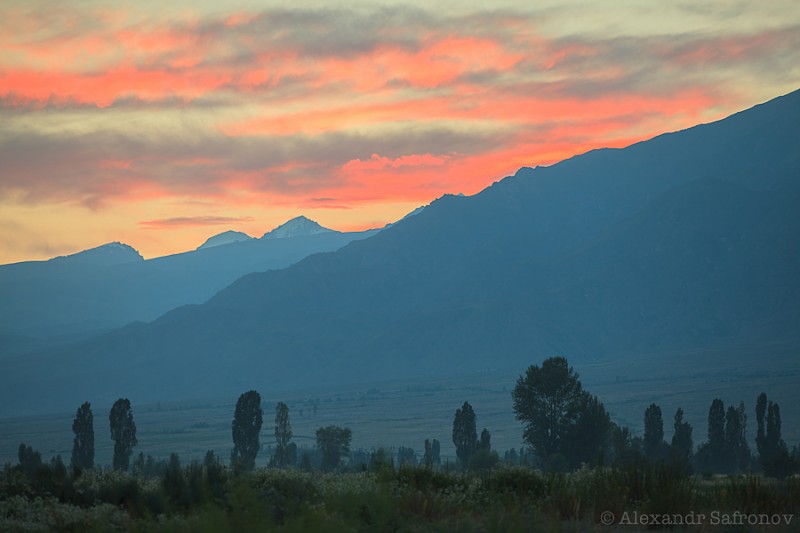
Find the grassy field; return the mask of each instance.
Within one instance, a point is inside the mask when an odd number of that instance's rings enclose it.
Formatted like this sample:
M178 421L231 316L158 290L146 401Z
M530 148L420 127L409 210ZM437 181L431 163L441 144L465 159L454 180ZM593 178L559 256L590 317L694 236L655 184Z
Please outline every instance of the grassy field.
M315 429L331 424L349 427L353 430L353 448L410 446L421 455L424 438L440 440L443 458L455 457L451 436L453 413L466 400L474 406L479 432L484 426L491 431L493 448L501 452L522 445L522 428L513 415L511 392L522 368L514 371L495 371L449 378L408 381L392 381L300 391L276 396L267 385L260 392L266 406L261 444L268 446L272 440L275 402L283 401L289 405L295 441L300 447L313 446ZM727 405L745 401L748 417L748 436L755 451L755 400L762 391L781 406L784 439L791 448L800 440L800 366L792 350L753 348L752 358L763 361L762 370L753 371L753 362L732 363L727 353L686 353L657 364L645 356L609 362L574 363L586 389L603 401L613 420L642 435L644 410L652 401L662 406L666 440L672 437L672 416L680 406L694 427L694 445L706 440L707 412L713 398L722 398ZM171 404L133 405L139 444L135 451L163 458L176 451L183 459L201 458L209 448L225 459L231 453L231 425L236 397ZM0 419L0 462L16 463L18 443L25 442L48 458L60 453L68 462L72 444L71 422L78 406L65 406L64 412L45 416ZM108 427L108 406L93 406L95 418L96 461L102 465L111 464L112 449ZM264 466L269 458L262 452L257 463ZM748 360L739 353L736 361Z
M678 530L771 532L799 530L796 519L800 514L800 477L778 480L749 475L711 478L684 475L683 469L637 461L625 467L582 468L571 473L551 474L524 467L501 466L463 474L422 467L393 467L386 463L373 463L365 470L330 473L292 469L258 469L238 474L213 460L196 465L173 464L157 475L89 471L72 478L65 470L41 468L32 475L21 468L0 470L0 531L134 531L207 532L406 531L522 532L647 531L657 524L678 524Z

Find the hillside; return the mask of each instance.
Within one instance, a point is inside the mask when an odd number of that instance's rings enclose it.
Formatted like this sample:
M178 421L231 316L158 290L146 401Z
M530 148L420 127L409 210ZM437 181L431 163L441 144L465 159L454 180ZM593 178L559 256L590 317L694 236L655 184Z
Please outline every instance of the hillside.
M353 242L336 252L311 256L286 269L244 276L202 305L181 307L148 324L136 324L92 340L0 363L0 403L7 412L71 405L88 398L103 403L124 395L140 401L231 394L253 387L274 389L331 382L357 382L381 378L444 375L490 368L520 369L557 352L575 361L654 353L653 366L669 364L669 353L690 347L695 350L777 341L799 347L800 315L800 218L795 214L800 197L800 92L795 92L717 122L666 135L621 150L599 149L546 168L523 169L472 197L444 196L415 216L402 221L367 240ZM52 393L45 399L30 391L43 386Z

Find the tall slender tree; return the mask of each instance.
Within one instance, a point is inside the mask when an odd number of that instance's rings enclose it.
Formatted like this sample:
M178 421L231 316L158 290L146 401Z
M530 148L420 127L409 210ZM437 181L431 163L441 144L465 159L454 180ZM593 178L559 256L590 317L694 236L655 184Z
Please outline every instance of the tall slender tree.
M85 470L94 468L94 439L93 416L90 403L85 401L77 410L72 427L74 433L73 446L71 460L71 465L73 469Z
M768 402L766 394L762 392L757 398L756 407L757 434L756 439L757 450L761 459L767 452L768 445L766 435L766 414L768 406Z
M726 448L725 437L725 429L726 417L724 404L721 399L714 399L709 409L708 422L708 441L709 451L717 461L723 460Z
M792 474L798 469L797 463L789 453L788 448L782 437L782 429L780 409L779 404L768 400L766 394L762 393L758 398L756 406L757 430L756 440L760 464L764 473L768 476L782 478Z
M260 394L256 391L252 390L241 395L238 399L232 424L232 436L234 445L231 455L231 463L233 468L237 470L252 470L255 465L256 457L260 448L259 435L263 420L263 413Z
M663 459L663 450L664 434L662 412L660 407L654 403L653 403L645 410L644 417L644 440L643 445L645 454L649 459L654 460Z
M471 405L465 401L462 407L455 412L453 424L452 435L453 442L456 448L456 453L463 470L466 470L469 464L469 460L478 448L478 440L476 426L476 419L474 411Z
M431 443L431 450L433 465L437 466L441 463L440 456L440 441L437 439L433 439Z
M273 461L274 465L280 468L284 467L290 464L289 457L289 445L293 435L291 425L289 419L289 410L287 405L282 402L278 402L276 409L274 434L276 443L275 455Z
M742 401L738 408L729 405L726 415L726 425L725 434L728 465L728 470L736 472L745 470L749 467L750 459L750 450L746 436L746 423L747 419L744 404Z
M429 439L425 439L424 444L424 452L423 461L426 468L430 469L433 467L433 463L432 448L431 443Z
M481 451L487 452L491 451L491 435L488 429L484 428L481 433L480 437L480 441L478 446Z
M136 426L133 417L131 405L129 400L124 398L119 398L113 405L109 415L111 438L114 442L113 469L121 471L127 471L130 463L130 457L134 448L138 443L136 435Z
M674 417L674 432L671 443L671 449L674 460L679 461L688 467L691 458L693 446L692 437L692 426L687 422L683 420L684 413L682 408L678 408Z

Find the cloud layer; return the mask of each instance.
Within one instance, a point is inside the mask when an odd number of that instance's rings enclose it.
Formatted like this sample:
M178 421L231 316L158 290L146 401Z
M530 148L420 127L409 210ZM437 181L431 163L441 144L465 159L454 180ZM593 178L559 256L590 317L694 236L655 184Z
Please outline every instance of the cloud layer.
M570 13L559 9L442 13L409 6L360 9L271 8L265 11L205 12L198 10L148 16L129 7L115 10L61 7L45 10L13 3L0 27L0 203L17 206L65 206L97 213L125 204L170 205L170 211L128 223L168 230L214 220L257 220L271 227L282 220L266 220L265 206L327 212L348 228L374 222L376 205L423 204L446 192L474 193L522 165L547 164L594 147L621 146L661 132L712 119L793 89L800 83L800 17L785 17L786 24L743 22L747 9L701 12L685 7L685 16L703 29L649 34L633 31L583 32L569 26ZM207 206L224 206L224 217Z

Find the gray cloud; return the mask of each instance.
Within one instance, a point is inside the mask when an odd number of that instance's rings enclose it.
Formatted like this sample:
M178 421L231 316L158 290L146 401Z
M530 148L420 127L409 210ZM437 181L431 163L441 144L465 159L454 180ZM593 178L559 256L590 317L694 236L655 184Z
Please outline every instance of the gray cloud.
M246 181L254 190L287 193L306 192L337 185L339 166L353 159L368 159L375 153L390 159L412 154L478 154L501 147L512 138L510 132L484 133L435 128L410 127L403 131L368 134L332 132L314 136L303 135L235 138L199 133L194 136L172 136L156 135L146 138L96 131L79 135L51 135L29 132L16 133L0 141L0 195L21 194L25 201L77 201L91 207L101 207L107 200L132 195L143 185L150 184L164 190L189 196L224 193L231 177L249 176Z
M150 229L157 229L165 227L186 226L202 226L225 225L233 225L252 221L253 217L232 217L210 216L196 216L192 217L180 217L142 221L138 223L141 226Z

